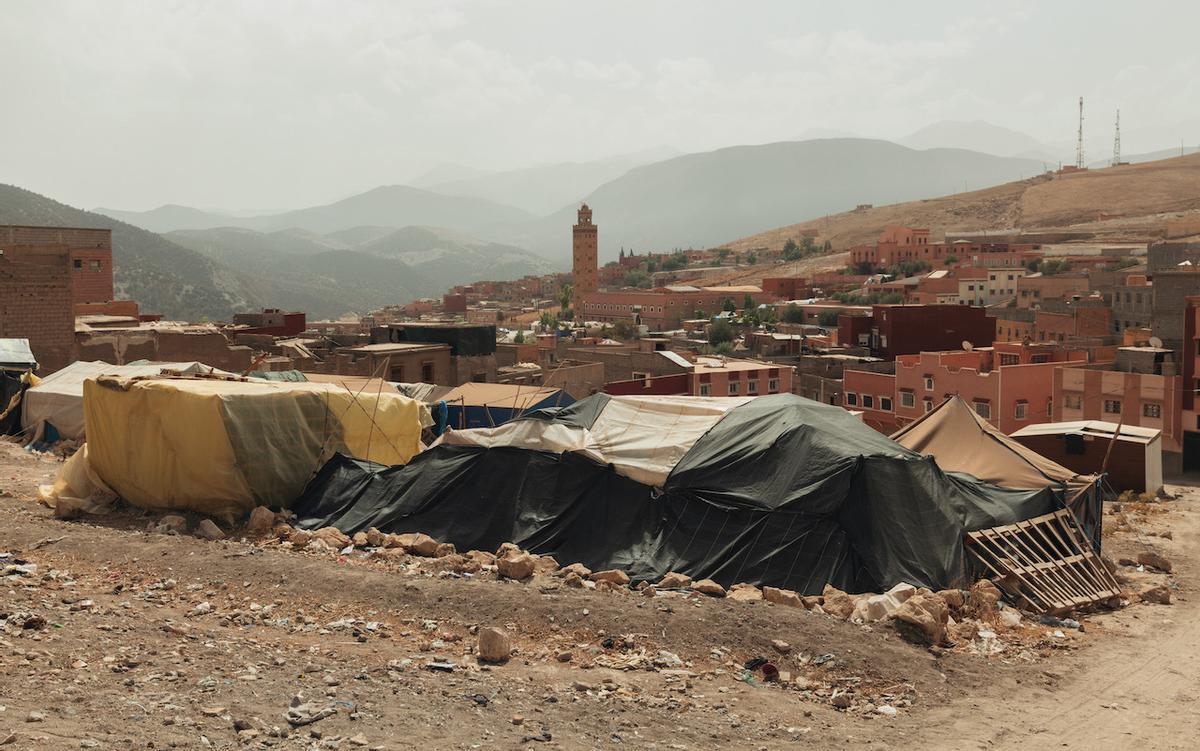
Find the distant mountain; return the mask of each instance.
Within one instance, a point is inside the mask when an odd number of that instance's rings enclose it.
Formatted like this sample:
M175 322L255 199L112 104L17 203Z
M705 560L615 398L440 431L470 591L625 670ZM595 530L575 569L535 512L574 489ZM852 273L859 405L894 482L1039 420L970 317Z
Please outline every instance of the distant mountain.
M238 225L264 231L271 231L296 227L324 234L366 225L400 227L415 225L437 226L470 233L484 232L496 225L526 222L533 218L530 214L514 207L475 197L449 196L403 185L379 187L331 204L249 219Z
M483 279L510 279L551 270L551 263L520 248L481 241L463 233L422 227L396 229L373 227L352 228L323 236L303 230L291 229L265 233L243 228L222 228L171 232L166 237L258 281L258 293L274 306L304 310L314 317L327 318L353 312L362 313L387 305L404 303L419 297L438 296L453 285Z
M677 156L681 153L666 146L656 149L591 161L555 164L489 173L474 177L430 184L428 190L448 195L471 196L518 207L536 215L545 215L559 209L567 202L581 198L605 183L620 176L635 167Z
M636 168L583 197L595 212L603 261L615 257L620 246L640 251L712 246L775 226L846 210L863 203L883 204L975 189L1042 173L1041 161L999 157L956 149L913 150L890 142L864 139L825 139L738 147L682 156ZM513 227L502 239L538 252L565 267L569 262L570 234L578 204L573 202L551 216L525 227Z
M272 307L306 311L312 319L335 318L348 313L365 313L386 305L404 303L421 296L430 285L428 280L401 262L347 249L331 250L319 235L314 237L290 230L266 234L245 228L225 228L176 231L166 235L169 239L228 266L248 278L254 279L258 296L269 301Z
M148 211L127 211L105 208L95 208L95 212L153 232L160 233L176 230L199 229L228 226L240 226L246 219L242 217L172 204L168 204Z
M957 121L945 120L930 124L896 141L900 144L915 149L951 148L962 149L1000 156L1016 156L1030 158L1058 160L1053 155L1055 150L1029 135L1015 130L981 121Z
M433 185L454 181L474 179L490 174L490 170L484 170L464 165L452 163L441 163L415 176L406 181L407 184L420 188L428 188Z
M357 246L358 251L398 259L435 285L425 294L436 295L455 285L480 280L505 280L519 278L526 275L547 273L553 270L553 264L541 257L516 246L482 241L465 234L435 228L414 226L403 228L373 241Z
M146 230L102 215L74 208L15 186L0 185L0 224L14 224L106 228L113 231L114 280L120 296L137 300L146 313L160 313L169 318L196 320L201 318L228 319L233 312L260 308L264 304L252 282L212 259Z

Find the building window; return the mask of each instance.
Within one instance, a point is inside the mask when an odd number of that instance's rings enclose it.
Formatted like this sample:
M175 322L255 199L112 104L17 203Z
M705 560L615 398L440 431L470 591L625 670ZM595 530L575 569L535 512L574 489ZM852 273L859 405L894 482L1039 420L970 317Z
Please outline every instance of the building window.
M1022 401L1018 401L1015 406L1014 414L1014 418L1018 420L1026 419L1028 406L1027 402Z
M1046 411L1045 415L1048 420L1053 420L1053 400L1048 398L1046 405Z
M728 393L731 395L737 395L739 392L739 382L730 382L728 385Z
M870 409L874 408L874 396L865 394L861 396L862 406L866 409Z
M700 391L699 396L710 396L710 384L700 384Z
M880 397L880 410L890 412L892 411L893 407L891 398L887 397Z
M1019 361L1019 356L1015 354L1005 353L1000 354L1000 366L1018 365Z
M911 408L915 406L915 394L910 391L900 391L901 406L908 408Z
M434 363L431 361L423 361L421 367L421 375L423 383L434 383Z
M1104 400L1103 407L1104 413L1120 415L1121 411L1121 400Z
M934 387L934 380L932 376L926 375L924 378L924 389L927 391L933 391Z
M972 403L977 414L985 419L990 419L991 416L990 411L990 403L983 401L976 401Z
M83 261L80 259L75 259L73 262L73 267L78 270L81 270L83 267Z
M932 399L926 397L923 401L923 412L927 413L931 412L933 408L933 404Z
M1157 403L1148 403L1143 404L1142 411L1144 417L1155 418L1161 418L1161 405Z
M1081 409L1082 398L1080 394L1064 394L1064 408L1067 409L1077 410Z
M747 383L747 393L752 395L758 393L758 380L749 380Z
M774 378L768 380L768 387L769 393L777 393L779 389L779 380Z
M857 401L857 394L853 392L845 392L845 404L852 406L856 406L858 402Z

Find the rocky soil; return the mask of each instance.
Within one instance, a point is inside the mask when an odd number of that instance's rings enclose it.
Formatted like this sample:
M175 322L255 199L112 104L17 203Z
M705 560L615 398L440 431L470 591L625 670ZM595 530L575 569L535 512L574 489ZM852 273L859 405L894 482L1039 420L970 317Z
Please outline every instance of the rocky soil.
M460 555L418 539L313 542L260 518L261 536L234 529L222 540L198 538L199 519L164 525L162 515L125 510L66 522L35 501L35 488L52 478L59 461L0 441L0 741L14 748L253 748L342 749L579 748L910 748L1027 747L1034 729L1017 720L1041 707L1061 707L1083 689L1099 697L1095 673L1153 637L1161 648L1188 618L1194 503L1189 497L1162 503L1127 502L1107 519L1106 552L1129 563L1118 568L1131 593L1162 585L1173 605L1137 602L1116 612L1079 615L1082 629L1023 618L1013 626L986 612L971 633L952 627L941 644L915 645L893 620L860 624L741 588L725 598L706 595L679 581L650 593L630 589L617 574L591 574L533 559L531 576L507 579L490 556L519 560L521 550ZM933 721L955 728L954 735L929 737ZM1194 664L1180 661L1176 668L1189 678Z

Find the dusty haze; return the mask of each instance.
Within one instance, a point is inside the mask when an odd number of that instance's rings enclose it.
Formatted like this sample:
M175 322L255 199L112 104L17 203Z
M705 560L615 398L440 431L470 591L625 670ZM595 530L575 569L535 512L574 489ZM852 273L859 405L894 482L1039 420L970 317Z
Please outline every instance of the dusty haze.
M403 183L444 162L494 169L595 158L666 147L683 151L846 133L895 140L938 120L983 121L1026 133L1061 157L1072 155L1076 98L1088 98L1088 160L1111 155L1113 110L1121 108L1126 153L1200 143L1200 56L1194 43L1200 3L1009 3L990 9L963 3L880 4L867 12L853 5L795 3L561 2L70 2L7 0L0 30L0 98L0 178L79 205L147 209L167 202L228 209L280 209L322 203L382 184Z

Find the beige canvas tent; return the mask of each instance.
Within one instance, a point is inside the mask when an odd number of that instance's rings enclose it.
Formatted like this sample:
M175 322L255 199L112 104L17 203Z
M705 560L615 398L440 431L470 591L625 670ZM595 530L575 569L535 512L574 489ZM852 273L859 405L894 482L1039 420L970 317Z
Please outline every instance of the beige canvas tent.
M943 470L965 473L998 486L1015 489L1060 488L1064 503L1074 511L1081 524L1098 543L1100 523L1100 493L1098 476L1081 474L1046 458L1000 431L981 417L959 395L952 395L920 418L892 435L892 439L909 449L933 457Z

